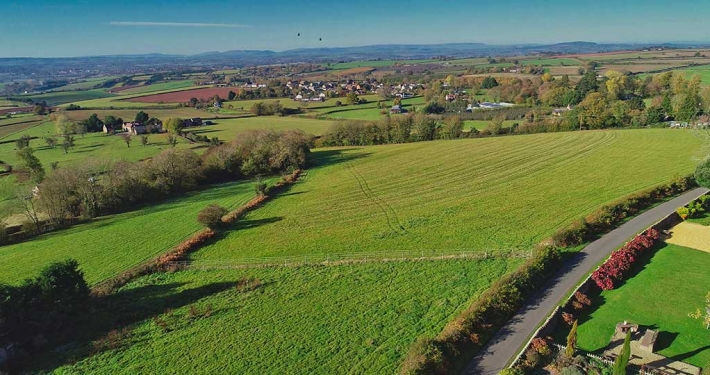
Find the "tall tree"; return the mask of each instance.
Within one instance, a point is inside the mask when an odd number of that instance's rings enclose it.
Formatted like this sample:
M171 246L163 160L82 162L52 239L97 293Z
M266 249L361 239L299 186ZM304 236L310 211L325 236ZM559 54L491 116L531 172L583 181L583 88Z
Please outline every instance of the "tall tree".
M149 119L150 118L148 114L142 111L141 111L136 114L135 121L136 122L143 124L145 124Z
M626 375L626 372L631 354L630 342L631 338L631 332L629 329L626 334L621 352L617 357L614 363L613 368L613 375Z
M588 70L583 76L575 88L576 96L578 98L577 102L583 100L590 92L598 91L599 85L597 79L596 71L592 70Z
M575 320L572 325L571 329L567 337L567 344L565 350L565 354L568 358L572 358L575 352L577 341L577 330L578 322L579 321Z
M32 178L36 183L40 183L44 179L45 175L45 171L40 161L34 154L33 148L26 147L17 151L17 156L22 162L24 167L28 169Z

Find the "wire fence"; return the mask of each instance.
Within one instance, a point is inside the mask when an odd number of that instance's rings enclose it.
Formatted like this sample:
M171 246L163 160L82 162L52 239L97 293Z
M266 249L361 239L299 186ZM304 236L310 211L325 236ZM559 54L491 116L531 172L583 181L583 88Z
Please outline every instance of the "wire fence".
M532 249L479 250L472 250L414 250L359 253L346 253L312 254L300 256L260 257L231 259L200 260L171 262L169 265L179 268L204 270L217 269L246 268L288 266L321 265L336 265L356 263L400 261L414 261L460 259L480 260L485 259L526 259L532 257L533 253Z

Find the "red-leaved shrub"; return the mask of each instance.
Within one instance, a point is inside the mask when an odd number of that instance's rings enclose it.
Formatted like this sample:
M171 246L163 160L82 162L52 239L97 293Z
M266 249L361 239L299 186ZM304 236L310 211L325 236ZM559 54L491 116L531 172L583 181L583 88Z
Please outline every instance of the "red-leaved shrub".
M653 247L654 243L659 237L659 233L654 229L650 229L639 235L620 249L612 253L609 259L596 270L593 272L591 277L601 290L609 290L614 289L630 269L641 253Z

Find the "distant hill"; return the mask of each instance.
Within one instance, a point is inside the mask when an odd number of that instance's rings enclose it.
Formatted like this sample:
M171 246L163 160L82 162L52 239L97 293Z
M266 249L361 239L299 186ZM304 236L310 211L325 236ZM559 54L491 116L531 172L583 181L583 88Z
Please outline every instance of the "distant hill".
M227 67L237 67L283 63L316 62L320 63L357 61L362 60L391 60L422 59L446 57L451 58L545 54L551 55L592 53L639 49L662 46L668 48L706 47L710 44L602 44L580 41L553 44L490 45L478 43L418 44L407 45L403 44L375 45L352 47L296 49L276 52L267 50L238 50L219 52L209 52L191 55L178 55L156 54L100 56L61 58L0 58L0 82L16 79L44 78L71 71L98 74L129 74L135 72L149 72L153 71L202 68L206 70Z

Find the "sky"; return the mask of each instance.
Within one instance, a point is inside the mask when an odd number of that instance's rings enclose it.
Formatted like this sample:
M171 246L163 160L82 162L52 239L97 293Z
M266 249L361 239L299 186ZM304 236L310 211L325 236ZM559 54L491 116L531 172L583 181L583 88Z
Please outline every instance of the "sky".
M0 0L0 57L54 57L154 53L193 54L211 51L246 50L270 50L279 51L298 48L359 46L377 44L424 44L470 42L497 44L551 43L574 41L643 43L648 42L710 42L710 23L702 18L710 12L710 2L697 0L674 0L671 7L667 0L594 0L581 4L568 0L500 0L496 1L424 0L391 1L353 0L344 1L308 0L223 0L219 1L149 0L36 0L30 1Z

